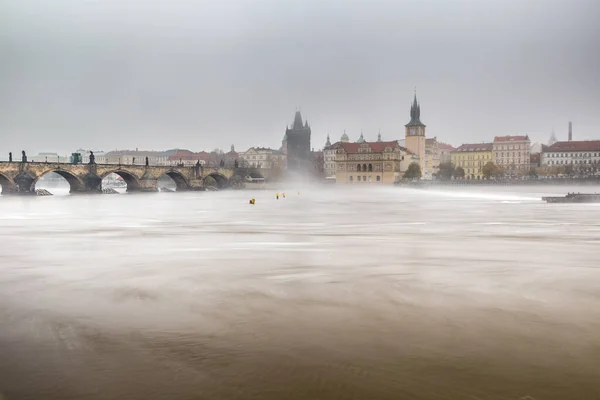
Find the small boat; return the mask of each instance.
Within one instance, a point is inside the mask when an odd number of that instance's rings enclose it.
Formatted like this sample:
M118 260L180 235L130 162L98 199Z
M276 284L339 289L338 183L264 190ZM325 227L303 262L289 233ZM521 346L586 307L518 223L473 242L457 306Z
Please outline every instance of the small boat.
M573 193L569 193L563 197L542 197L542 200L548 203L600 203L600 194L589 194Z

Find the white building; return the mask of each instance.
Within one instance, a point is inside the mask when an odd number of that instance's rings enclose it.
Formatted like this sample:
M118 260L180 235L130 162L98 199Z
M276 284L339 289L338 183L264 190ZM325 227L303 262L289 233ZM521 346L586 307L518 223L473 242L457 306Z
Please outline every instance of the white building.
M106 159L106 153L102 151L98 150L83 150L81 149L76 151L76 153L80 153L82 157L82 163L84 164L88 164L89 162L91 152L93 151L96 165L97 164L107 164Z
M163 152L151 151L142 151L119 150L115 151L111 151L103 155L106 164L138 165L144 165L147 156L149 165L165 166L169 164L168 155ZM96 158L96 163L101 163L97 157Z
M59 154L50 152L40 152L37 156L29 157L29 161L34 162L41 162L56 163L60 162L65 163L69 161L69 158L66 156L60 156ZM16 160L14 154L13 156L13 160ZM19 155L18 161L20 161L20 153Z
M574 171L587 172L597 172L600 167L600 139L593 141L562 141L556 142L550 146L546 147L542 153L540 162L542 167L563 167L569 165L573 165Z
M252 147L246 151L239 153L240 166L243 167L269 169L273 169L277 168L286 169L286 155L281 151L268 148Z

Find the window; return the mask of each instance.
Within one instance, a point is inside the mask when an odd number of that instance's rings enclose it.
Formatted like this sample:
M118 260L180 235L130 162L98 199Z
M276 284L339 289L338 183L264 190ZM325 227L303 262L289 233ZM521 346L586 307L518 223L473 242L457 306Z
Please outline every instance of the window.
M361 182L359 181L361 181L361 177L359 176L357 176L357 181Z
M379 182L380 182L380 176L378 176L380 175L376 176L376 181Z
M349 176L349 181L352 182L353 182L353 176Z
M363 181L366 182L367 180L366 176L363 176Z
M359 163L357 166L357 171L360 172L361 172L361 166Z
M372 182L372 176L369 176L368 178L368 182Z
M372 164L369 164L368 167L368 171L371 172L373 171L373 167Z

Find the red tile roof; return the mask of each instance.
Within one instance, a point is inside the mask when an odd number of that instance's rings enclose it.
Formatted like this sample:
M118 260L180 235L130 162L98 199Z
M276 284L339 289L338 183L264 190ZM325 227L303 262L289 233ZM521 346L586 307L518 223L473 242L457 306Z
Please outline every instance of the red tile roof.
M546 151L551 152L561 151L563 152L586 151L600 151L600 140L596 140L594 141L565 141L557 142L548 147Z
M458 152L477 151L492 151L493 145L492 143L476 143L474 144L463 144L454 150L454 151Z
M380 153L384 152L386 147L397 148L401 149L409 154L414 154L407 149L399 145L397 141L391 141L387 142L367 142L359 143L343 142L339 142L335 144L336 148L343 148L346 153L357 153L361 145L369 145L371 152L376 153Z
M519 141L524 141L529 140L529 139L527 135L523 136L512 136L509 135L505 136L497 136L494 138L494 142L500 142Z

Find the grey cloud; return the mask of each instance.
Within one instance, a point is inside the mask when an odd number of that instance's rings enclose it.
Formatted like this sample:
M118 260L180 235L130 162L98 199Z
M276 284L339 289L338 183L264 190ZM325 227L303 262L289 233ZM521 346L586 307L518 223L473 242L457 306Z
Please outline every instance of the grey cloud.
M361 129L373 140L379 128L386 138L402 137L414 85L422 102L422 116L430 135L455 144L486 140L497 134L529 132L535 139L545 140L553 127L563 135L568 120L573 119L576 138L600 137L599 29L594 19L600 12L597 1L448 1L444 0L404 1L274 1L145 1L4 0L0 6L0 152L22 149L67 151L77 147L155 149L173 147L207 149L235 144L239 149L255 144L277 146L297 106L312 124L314 148L321 146L328 131L335 139L345 128L351 137L358 137Z

